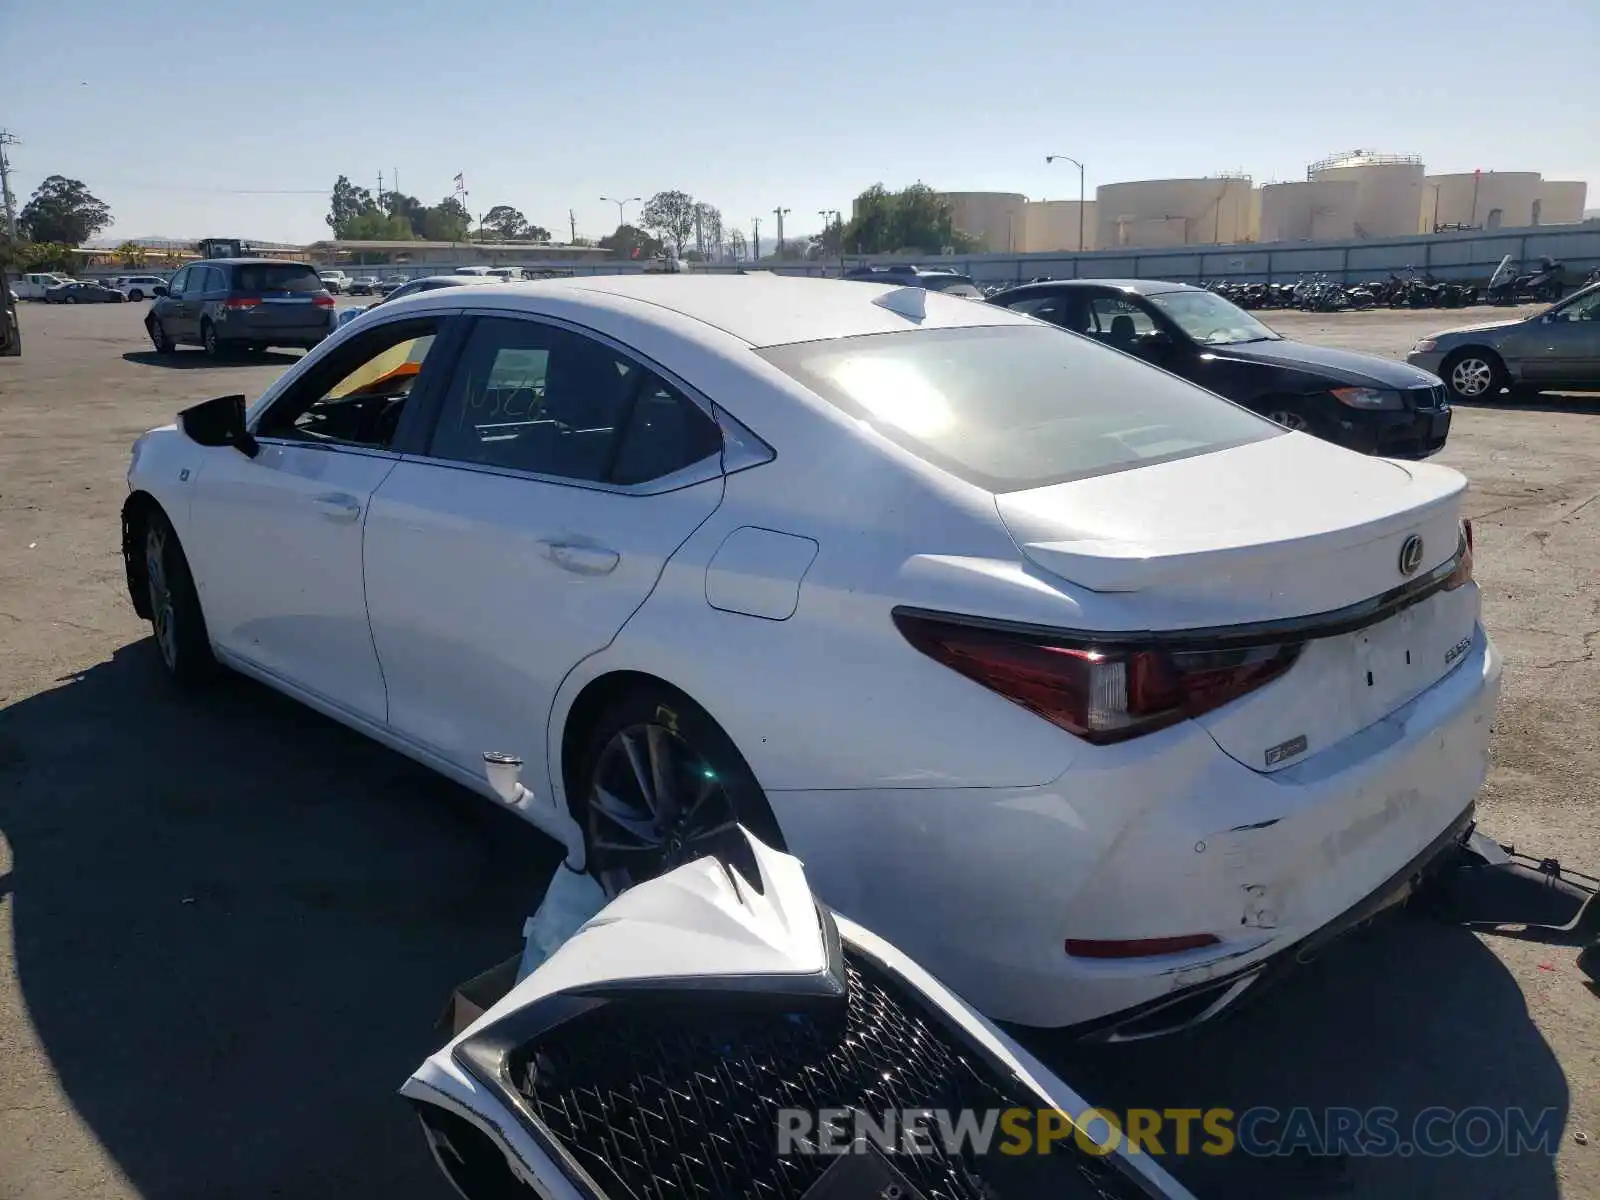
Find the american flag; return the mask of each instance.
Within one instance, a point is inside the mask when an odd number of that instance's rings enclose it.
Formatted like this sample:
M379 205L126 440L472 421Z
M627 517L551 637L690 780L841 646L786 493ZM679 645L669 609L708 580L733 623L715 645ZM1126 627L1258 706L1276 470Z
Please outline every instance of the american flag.
M465 191L464 180L464 172L457 174L454 178L455 192L459 194Z

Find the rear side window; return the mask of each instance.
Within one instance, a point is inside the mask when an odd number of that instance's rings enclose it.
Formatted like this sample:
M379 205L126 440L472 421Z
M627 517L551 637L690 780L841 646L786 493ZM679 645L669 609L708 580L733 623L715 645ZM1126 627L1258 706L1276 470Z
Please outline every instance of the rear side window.
M1205 453L1282 434L1279 427L1207 391L1091 341L1038 325L919 330L787 345L761 351L764 358L830 402L921 458L967 481L996 492L1021 490Z
M254 293L269 292L286 292L294 294L309 294L323 290L322 281L313 268L299 264L286 263L282 264L254 264L235 266L235 290Z

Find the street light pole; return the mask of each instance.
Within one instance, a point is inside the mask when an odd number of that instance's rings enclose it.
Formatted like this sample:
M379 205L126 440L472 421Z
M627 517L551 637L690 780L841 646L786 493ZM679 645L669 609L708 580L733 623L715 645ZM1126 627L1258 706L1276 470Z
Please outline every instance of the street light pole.
M618 208L619 218L619 227L625 225L625 206L630 203L640 202L641 197L621 198L621 199L601 196L600 199L603 202L608 202L616 204Z
M840 255L840 264L841 276L844 271L843 229L842 216L839 210L818 210L818 214L824 217L824 247L830 216L832 216L838 239L838 251Z
M1078 252L1082 253L1085 249L1084 241L1085 233L1085 176L1083 163L1070 156L1059 154L1046 155L1045 161L1048 165L1059 158L1077 165L1080 175L1079 222L1079 241Z

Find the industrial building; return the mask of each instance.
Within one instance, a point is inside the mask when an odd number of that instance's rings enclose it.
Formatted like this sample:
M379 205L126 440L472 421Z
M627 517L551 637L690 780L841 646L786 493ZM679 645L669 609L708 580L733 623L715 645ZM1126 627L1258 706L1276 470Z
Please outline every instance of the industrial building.
M941 192L951 205L955 228L979 239L990 253L1027 253L1222 244L1330 241L1407 237L1444 228L1512 229L1583 222L1587 188L1583 182L1546 180L1537 172L1486 172L1428 176L1421 156L1354 150L1312 162L1303 181L1267 183L1257 188L1246 174L1117 183L1097 187L1094 200L1031 200L1017 192Z

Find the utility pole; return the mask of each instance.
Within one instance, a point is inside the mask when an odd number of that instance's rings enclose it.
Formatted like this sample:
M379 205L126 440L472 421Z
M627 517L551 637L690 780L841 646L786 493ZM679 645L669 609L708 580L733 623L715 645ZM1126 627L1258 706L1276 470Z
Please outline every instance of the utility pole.
M398 170L396 167L392 173L392 188L398 195L399 191L399 181Z
M843 223L842 216L839 210L818 210L819 215L824 218L824 230L823 249L825 254L826 242L826 236L829 226L828 217L832 217L838 240L838 251L840 258L840 270L842 276L844 272Z
M19 140L7 130L0 129L0 198L3 198L3 205L7 236L14 243L16 239L16 207L15 198L10 185L10 166L6 151L7 146L20 144Z
M569 245L575 245L577 238L576 232L575 211L569 207L569 222L570 236Z
M377 184L377 195L379 207L383 209L383 198L384 194L383 179L383 173L380 168L378 173Z
M777 241L776 252L778 259L782 259L784 250L783 229L783 218L792 210L778 206L773 211L776 217L776 235Z
M761 257L760 229L761 219L758 217L752 219L753 227L753 250L752 261L759 265Z

